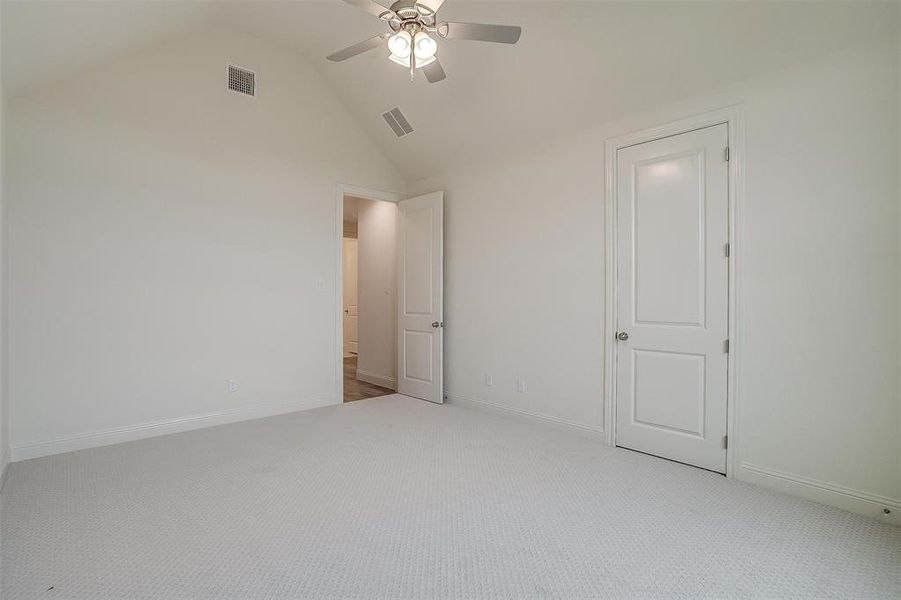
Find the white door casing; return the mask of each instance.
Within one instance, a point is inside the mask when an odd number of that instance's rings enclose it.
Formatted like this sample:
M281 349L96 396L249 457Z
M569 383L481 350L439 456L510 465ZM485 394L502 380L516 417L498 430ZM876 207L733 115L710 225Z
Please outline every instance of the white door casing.
M726 473L728 358L726 348L729 326L729 262L725 251L729 238L729 177L727 157L728 124L721 124L619 149L616 156L617 268L616 331L629 337L616 342L616 445Z
M437 403L443 403L443 192L439 191L399 202L398 219L398 337L397 385L399 393Z

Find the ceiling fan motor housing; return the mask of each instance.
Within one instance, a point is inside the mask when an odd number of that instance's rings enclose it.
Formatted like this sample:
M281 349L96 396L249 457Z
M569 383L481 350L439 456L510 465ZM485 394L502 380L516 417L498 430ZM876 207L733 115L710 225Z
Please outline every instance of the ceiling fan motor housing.
M410 29L412 25L417 25L421 28L426 29L433 29L437 22L435 12L427 6L418 3L414 0L399 0L390 6L390 11L386 11L387 15L386 19L395 32L404 29Z

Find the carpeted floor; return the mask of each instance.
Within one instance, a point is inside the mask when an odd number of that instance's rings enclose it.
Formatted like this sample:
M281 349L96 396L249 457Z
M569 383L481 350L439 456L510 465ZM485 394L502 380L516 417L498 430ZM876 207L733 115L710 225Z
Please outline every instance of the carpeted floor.
M626 598L901 598L901 528L727 479L711 473L632 452L608 448L596 440L544 426L450 405L439 406L395 395L371 400L12 464L2 496L1 598L131 599L144 598Z

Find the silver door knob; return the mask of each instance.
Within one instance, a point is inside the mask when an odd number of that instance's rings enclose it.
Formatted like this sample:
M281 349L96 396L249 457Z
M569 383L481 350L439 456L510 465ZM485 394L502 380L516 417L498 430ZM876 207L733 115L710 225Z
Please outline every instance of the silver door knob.
M434 328L438 328L440 325L441 324L437 321L433 322L432 322L431 326Z
M616 338L620 341L627 341L629 338L629 334L626 332L619 332L616 336Z

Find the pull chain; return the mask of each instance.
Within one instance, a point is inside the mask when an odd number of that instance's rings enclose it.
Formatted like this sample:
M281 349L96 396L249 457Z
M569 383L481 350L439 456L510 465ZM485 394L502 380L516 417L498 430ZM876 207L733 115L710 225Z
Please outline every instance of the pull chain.
M414 78L416 65L415 64L416 59L415 50L415 32L411 36L410 62L410 82L414 84Z

